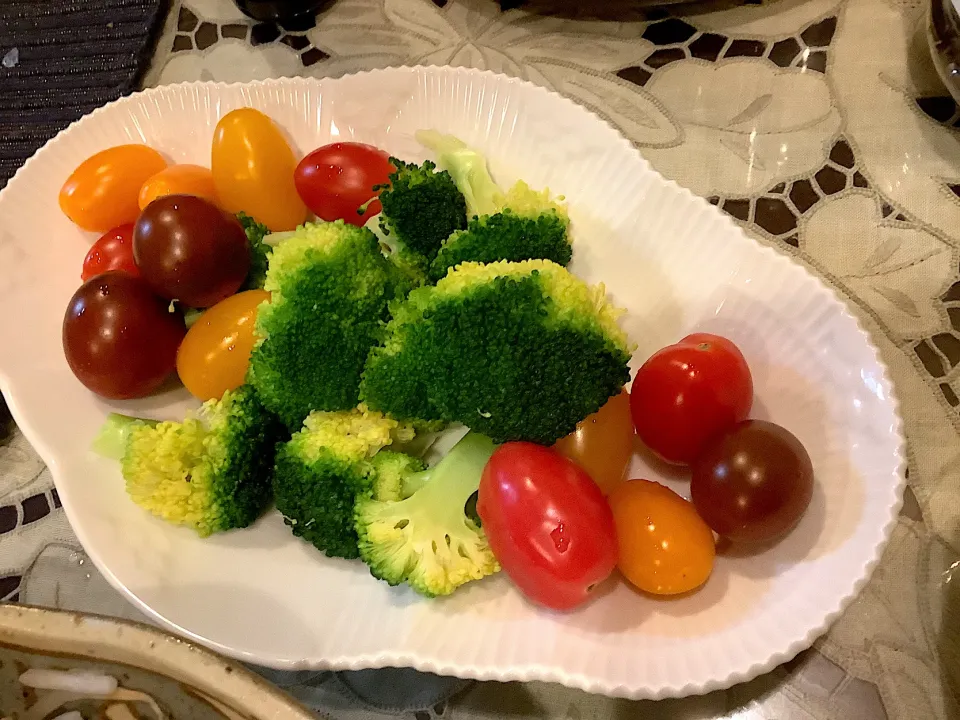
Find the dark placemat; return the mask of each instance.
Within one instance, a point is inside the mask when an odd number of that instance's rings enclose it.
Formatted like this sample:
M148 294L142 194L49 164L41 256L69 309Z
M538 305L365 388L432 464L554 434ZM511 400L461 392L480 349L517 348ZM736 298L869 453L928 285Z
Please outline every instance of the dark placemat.
M84 114L137 88L141 75L149 64L156 40L166 16L169 0L0 0L0 187L4 186L20 165L51 137Z

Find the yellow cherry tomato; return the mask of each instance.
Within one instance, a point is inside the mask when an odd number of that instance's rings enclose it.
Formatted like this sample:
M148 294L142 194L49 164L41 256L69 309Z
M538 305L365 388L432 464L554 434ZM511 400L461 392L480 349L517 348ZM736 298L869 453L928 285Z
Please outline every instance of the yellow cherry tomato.
M226 298L204 312L189 329L178 350L176 367L179 377L189 392L200 400L218 399L228 390L236 389L244 383L251 352L255 343L254 327L258 306L270 299L270 294L262 290L248 290Z
M293 230L307 219L307 209L295 188L294 175L297 164L292 150L277 127L269 117L251 107L231 111L221 119L215 130L212 148L211 165L216 191L222 208L231 213L244 212L265 225L273 232Z
M147 179L141 187L139 195L139 206L141 210L158 197L175 194L186 194L203 198L217 205L217 198L212 173L209 169L194 164L176 164L168 167Z
M634 449L634 428L631 415L629 393L625 390L610 399L600 410L581 421L573 433L557 441L554 448L584 468L606 496L624 480Z
M715 557L715 542L713 533L700 517L691 503L661 484L645 480L630 480L619 485L608 498L613 512L619 547L619 567L624 576L639 589L656 595L672 595L691 591L703 585L711 574Z
M66 180L59 193L59 206L68 218L83 229L103 233L115 227L135 222L140 210L138 199L141 188L146 180L166 167L168 162L155 150L143 144L128 144L107 149L92 156L79 165Z

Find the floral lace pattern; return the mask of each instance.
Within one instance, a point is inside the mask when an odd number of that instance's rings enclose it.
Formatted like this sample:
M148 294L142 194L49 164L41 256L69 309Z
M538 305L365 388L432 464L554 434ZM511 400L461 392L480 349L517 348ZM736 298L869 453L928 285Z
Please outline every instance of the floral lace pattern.
M765 677L730 690L680 701L629 703L542 684L475 684L445 701L404 712L406 718L689 718L881 720L887 718L946 720L960 716L960 591L954 579L960 550L960 112L937 79L925 42L925 8L913 0L799 0L647 10L593 10L559 0L501 3L490 0L338 0L317 17L314 26L285 28L248 20L228 0L186 0L176 3L146 81L150 85L189 80L243 80L288 75L333 76L387 65L442 64L480 67L527 79L572 97L621 129L660 172L702 195L739 221L750 235L791 255L836 287L874 336L897 384L909 442L909 485L899 524L873 581L816 647ZM0 538L47 528L49 549L34 541L18 563L4 548L0 594L13 599L26 588L37 602L80 602L83 594L68 590L85 579L60 580L56 590L40 571L64 573L77 563L62 557L72 545L48 477L16 432L1 447ZM376 701L325 673L282 683L300 699L342 719L384 717ZM28 508L45 516L28 523Z

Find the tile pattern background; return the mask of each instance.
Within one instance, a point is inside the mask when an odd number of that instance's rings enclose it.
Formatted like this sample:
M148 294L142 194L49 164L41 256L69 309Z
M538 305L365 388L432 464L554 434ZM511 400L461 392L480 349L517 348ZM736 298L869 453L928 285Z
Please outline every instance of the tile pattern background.
M329 673L267 674L304 701L337 717L373 719L395 710L408 720L504 718L602 718L772 720L947 720L960 717L960 590L955 575L960 559L960 112L938 80L926 49L924 7L916 0L791 0L675 6L646 10L620 0L600 4L539 0L497 3L492 0L337 0L315 18L288 28L248 20L229 0L183 0L174 4L146 83L150 85L187 80L237 81L288 75L329 76L401 63L476 66L524 78L572 97L621 129L660 172L697 192L741 223L749 235L795 257L838 289L873 334L898 386L909 442L909 484L899 524L881 564L867 589L813 649L757 681L699 698L658 703L617 701L549 685L445 682L435 678L393 677L418 700L388 706L382 695L383 679ZM0 597L127 615L134 613L88 565L66 524L47 472L10 423L0 449Z

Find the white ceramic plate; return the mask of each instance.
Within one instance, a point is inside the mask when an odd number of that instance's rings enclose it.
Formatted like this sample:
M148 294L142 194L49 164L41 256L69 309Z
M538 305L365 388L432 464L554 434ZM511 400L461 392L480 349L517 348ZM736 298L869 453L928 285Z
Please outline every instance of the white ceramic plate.
M3 304L0 380L17 422L51 468L70 521L84 546L108 579L154 617L191 638L237 658L280 668L363 668L398 665L481 679L554 681L596 692L635 697L662 697L704 692L751 678L807 648L859 591L877 561L897 515L903 484L903 440L891 383L871 341L835 295L795 263L749 239L719 211L658 175L621 135L584 109L544 89L502 76L463 69L403 68L323 80L286 79L240 85L200 84L169 86L135 95L96 111L55 138L31 160L0 195L0 298ZM192 404L182 391L139 402L108 405L87 392L70 374L60 347L61 317L78 280L82 259L92 239L72 226L57 209L57 190L72 169L93 152L127 141L147 142L175 161L207 164L213 128L223 113L246 104L264 110L284 129L302 153L336 138L371 142L403 158L426 158L412 134L423 127L452 133L488 153L494 177L508 184L517 178L568 196L576 241L573 270L590 282L604 282L615 302L630 310L624 324L639 345L635 366L651 352L693 330L724 333L740 345L753 369L757 396L754 415L780 423L799 436L813 458L818 483L812 504L800 526L776 548L755 557L720 557L709 583L697 594L672 601L643 597L621 583L584 609L564 615L535 610L501 576L474 583L443 600L426 600L374 580L361 563L327 559L289 533L274 512L252 528L204 540L147 516L126 498L117 467L92 455L87 447L109 409L174 418ZM636 473L663 478L637 458ZM683 479L665 478L684 492Z

